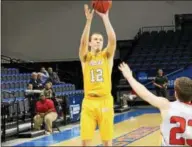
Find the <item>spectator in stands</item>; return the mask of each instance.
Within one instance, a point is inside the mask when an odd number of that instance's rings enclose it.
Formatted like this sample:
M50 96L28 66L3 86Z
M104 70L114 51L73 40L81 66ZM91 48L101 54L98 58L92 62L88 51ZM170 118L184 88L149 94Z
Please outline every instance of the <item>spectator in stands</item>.
M39 80L40 78L39 83L40 81L43 86L44 87L47 82L49 82L48 78L49 80L49 76L46 75L40 72L38 73L39 77Z
M40 71L42 73L47 77L49 77L49 75L47 71L43 66Z
M49 78L49 74L45 69L43 66L40 71L41 74L42 72L41 79L44 85L45 84L48 82Z
M52 84L53 83L49 82L45 84L45 87L43 91L46 98L52 98L53 96Z
M31 80L30 78L29 84L32 84L33 86L33 91L35 89L39 89L39 84L37 80L37 74L38 73L34 72L32 74Z
M163 71L164 70L160 69L158 71L157 77L156 75L154 82L153 80L153 83L155 87L157 96L167 97L167 88L168 80L166 76L163 76Z
M39 97L39 93L34 93L33 90L34 92L33 85L29 83L25 92L24 93L25 99L26 97L29 101L30 105L30 111L32 116L34 116L35 112L35 104Z
M27 87L28 90L33 90L33 85L32 84L28 84Z
M48 134L52 133L52 125L53 121L55 121L56 120L58 115L57 114L56 109L52 100L45 97L44 93L42 92L40 95L40 99L41 100L37 101L36 106L36 114L34 118L34 129L36 130L40 130L41 126L44 120L46 129L46 134Z
M60 83L60 81L59 77L56 72L53 72L53 70L50 66L48 69L49 77L49 81L53 83L54 84Z
M61 116L65 118L64 119L66 122L65 117L65 116L67 112L67 104L66 100L67 102L66 98L57 98L55 95L55 93L52 87L52 83L51 82L47 82L49 83L46 83L44 91L45 96L48 98L50 98L54 101L56 109L60 109L59 107L61 106L62 109L60 110L62 111L59 111Z
M42 81L42 73L38 72L40 73L37 73L37 82L39 86L40 90L41 89L45 86L44 85Z
M25 94L24 92L25 98L29 98L33 97L33 94L25 92ZM29 83L27 86L27 90L33 90L33 85Z
M44 87L47 82L48 82L49 76L44 75L44 74L40 72L39 71L38 76L39 81Z

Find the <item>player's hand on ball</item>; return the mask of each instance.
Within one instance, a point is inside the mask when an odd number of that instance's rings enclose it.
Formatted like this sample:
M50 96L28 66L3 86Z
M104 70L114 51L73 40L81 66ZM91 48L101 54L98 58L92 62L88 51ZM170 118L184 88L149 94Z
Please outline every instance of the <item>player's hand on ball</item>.
M119 65L119 69L122 73L125 78L129 78L132 77L132 72L127 64L123 62L124 63L122 63Z
M90 10L87 4L85 4L84 7L84 9L87 20L92 20L94 12L94 9L91 10L93 11Z
M95 12L96 12L101 18L108 17L109 11L109 10L105 13L101 13L96 10Z

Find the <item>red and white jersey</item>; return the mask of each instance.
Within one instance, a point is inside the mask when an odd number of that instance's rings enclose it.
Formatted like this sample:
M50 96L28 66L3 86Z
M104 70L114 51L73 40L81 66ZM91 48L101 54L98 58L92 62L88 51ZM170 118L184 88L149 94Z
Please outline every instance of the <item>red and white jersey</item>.
M166 116L163 118L161 128L162 142L162 146L184 146L192 146L192 104L188 104L177 101L170 103L170 107Z

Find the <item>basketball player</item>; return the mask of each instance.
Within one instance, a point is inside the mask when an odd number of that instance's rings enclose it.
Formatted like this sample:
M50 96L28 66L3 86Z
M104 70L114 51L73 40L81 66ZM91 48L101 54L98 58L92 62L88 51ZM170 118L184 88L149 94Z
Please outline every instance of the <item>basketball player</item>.
M113 64L113 60L116 47L116 36L108 16L108 11L105 15L98 12L96 12L102 19L107 33L108 39L108 43L106 48L102 50L103 46L103 36L99 33L93 33L89 39L90 29L94 11L93 9L90 13L90 10L87 5L84 6L86 18L86 23L81 39L79 51L79 55L82 67L84 82L84 97L82 105L81 119L80 121L82 144L84 146L89 146L93 137L97 124L100 131L101 138L104 146L112 146L113 128L114 113L113 104L113 98L111 94L111 75ZM89 52L88 47L91 47Z
M174 146L178 145L182 146L186 145L187 146L192 146L192 105L191 100L192 102L192 81L190 78L184 77L179 78L175 81L174 85L176 101L174 102L170 102L165 98L160 98L156 96L150 92L141 84L134 79L131 71L127 64L123 63L118 67L128 81L131 86L134 90L141 98L159 109L161 114L162 120L161 128L162 142L162 146Z

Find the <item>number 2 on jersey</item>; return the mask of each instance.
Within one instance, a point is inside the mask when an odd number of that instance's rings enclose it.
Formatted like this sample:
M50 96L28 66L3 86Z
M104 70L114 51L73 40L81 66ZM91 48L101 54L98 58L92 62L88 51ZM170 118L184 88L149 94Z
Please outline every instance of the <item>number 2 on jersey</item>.
M98 69L94 70L92 68L91 73L91 82L103 82L103 70L102 69Z
M170 120L170 123L173 124L179 123L179 126L177 127L172 128L170 131L170 144L173 145L185 145L185 140L187 145L192 145L192 139L183 138L183 137L178 138L177 135L178 134L180 134L185 133L186 129L187 126L192 127L192 120L188 120L188 122L186 122L186 120L184 118L176 116L172 116Z

